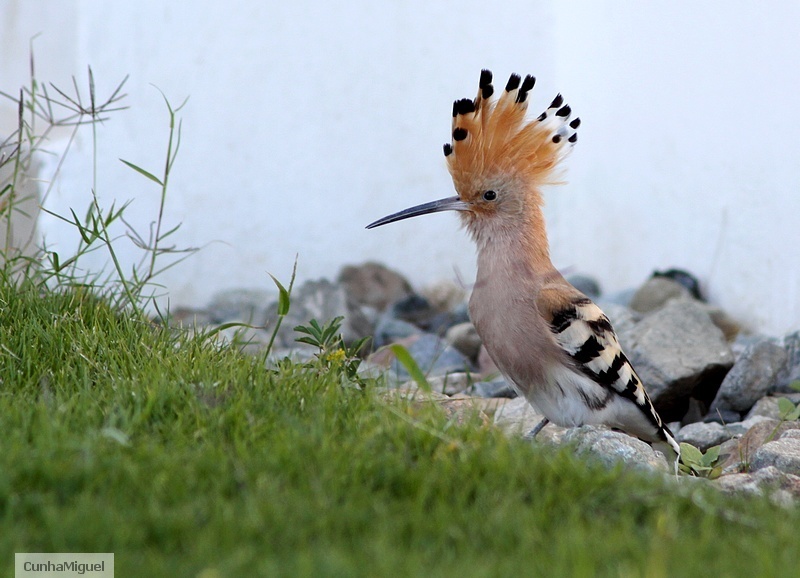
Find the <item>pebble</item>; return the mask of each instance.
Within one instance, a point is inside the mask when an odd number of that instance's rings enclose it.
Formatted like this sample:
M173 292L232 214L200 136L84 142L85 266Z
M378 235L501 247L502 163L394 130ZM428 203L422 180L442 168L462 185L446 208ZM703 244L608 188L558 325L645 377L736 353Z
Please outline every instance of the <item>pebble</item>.
M796 498L800 498L800 476L785 473L773 466L768 466L752 473L739 473L720 477L712 482L716 487L728 493L746 493L754 495L762 495L766 493L771 493L773 499L784 505L790 505Z
M705 452L709 448L718 445L731 438L731 434L727 428L721 424L717 423L708 423L699 422L686 425L681 428L676 435L677 441L688 443Z
M640 313L646 313L654 311L660 308L673 299L691 299L691 292L678 282L667 277L651 277L635 292L630 302L630 308Z
M781 437L780 439L768 442L756 450L750 462L750 470L755 471L769 466L773 466L785 473L796 475L800 475L800 438L792 437Z
M779 408L779 399L784 396L796 405L800 402L800 393L777 396L767 396L760 399L755 403L747 415L747 419L757 416L762 416L774 419L781 419L781 412Z
M367 262L360 265L348 265L341 268L336 282L342 285L350 298L359 304L371 307L381 312L390 304L400 300L413 293L410 283L400 274L379 263Z
M798 390L793 387L800 385L800 331L786 335L783 340L783 345L787 355L786 365L777 377L776 390L783 392L795 392Z
M427 380L432 391L450 396L463 392L471 386L472 379L469 373L450 373L443 376L432 377Z
M507 398L512 399L518 397L516 390L503 378L499 377L492 381L483 381L475 383L468 389L467 393L478 397L489 398Z
M450 327L447 331L445 338L454 347L463 354L472 360L476 360L480 350L482 342L474 326L471 322L463 322Z
M787 354L784 348L776 342L771 340L763 340L746 348L722 382L710 409L711 414L717 409L744 412L749 411L757 401L766 395L775 384L778 373L783 369L787 359Z

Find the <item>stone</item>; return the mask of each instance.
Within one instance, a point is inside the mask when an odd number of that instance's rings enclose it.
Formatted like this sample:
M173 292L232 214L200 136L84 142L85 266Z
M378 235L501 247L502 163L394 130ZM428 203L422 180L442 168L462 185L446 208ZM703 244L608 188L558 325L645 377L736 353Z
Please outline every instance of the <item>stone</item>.
M512 399L518 396L516 391L502 376L492 381L483 381L475 383L467 390L467 393L474 396L485 398L507 398Z
M636 291L631 299L630 308L640 313L646 313L654 311L660 308L673 299L691 299L691 292L678 282L667 277L651 277Z
M770 421L770 418L763 416L754 416L745 420L736 422L723 423L732 436L742 436L750 430L754 426L765 421Z
M338 283L343 286L348 295L354 302L383 311L388 305L404 298L413 293L410 283L400 274L379 263L367 262L360 265L348 265L341 268L337 279Z
M428 332L435 333L439 335L445 334L448 330L454 326L470 322L469 314L465 305L457 305L454 309L432 315L429 319L424 322L424 326Z
M707 423L713 422L727 424L740 421L742 417L740 413L732 410L716 408L713 412L709 412L702 420Z
M784 348L774 341L763 340L750 346L744 351L722 382L710 409L711 414L717 409L744 412L749 411L758 400L765 396L776 383L777 376L786 363L787 354Z
M752 473L741 473L722 476L712 482L717 488L728 493L747 493L755 495L762 495L766 492L772 492L781 491L786 493L789 498L800 498L800 476L785 473L773 466L768 466ZM777 497L779 501L786 503L794 502L786 500L780 493Z
M753 472L769 466L773 466L783 472L795 475L800 474L800 438L786 437L781 437L780 439L768 442L756 450L750 462L750 467Z
M599 426L587 425L569 429L563 434L562 443L569 444L574 444L576 453L580 455L590 455L609 467L613 467L621 462L627 467L646 470L667 472L670 468L665 457L662 453L655 450L645 442L621 432L615 431Z
M566 279L570 284L592 300L598 299L602 293L600 285L596 279L590 276L581 274L574 274L566 276Z
M472 323L468 322L463 322L449 328L444 338L459 351L472 360L476 360L482 344L481 339Z
M737 442L735 448L731 449L721 464L723 473L743 472L749 469L753 457L760 447L769 442L778 438L785 432L791 429L800 429L800 422L796 421L790 422L783 422L760 417L750 418L758 421L748 429L741 438L732 441Z
M421 329L412 323L384 315L379 320L375 328L373 338L373 348L376 349L414 335L422 333Z
M731 434L726 427L718 423L706 423L699 422L686 425L681 428L676 435L677 441L687 443L692 445L704 452L711 447L719 445L733 436Z
M458 393L462 393L470 387L471 383L471 376L467 373L450 373L446 375L428 378L428 383L432 391L451 396Z
M434 309L441 312L450 311L466 300L466 290L461 286L451 281L443 280L424 287L420 291L420 295L426 299Z
M711 320L722 332L728 342L733 342L743 329L742 325L725 311L718 307L704 303L704 306Z
M231 289L218 292L211 299L206 308L211 322L217 324L232 322L241 322L256 325L264 325L266 307L275 297L275 293L263 289L255 288L253 289Z
M459 373L472 370L469 360L462 354L443 340L434 335L423 333L406 339L402 342L423 373L428 377L442 376L451 373ZM408 370L395 358L391 363L391 370L400 378L409 377Z
M661 308L673 299L692 299L688 290L678 282L666 277L651 277L640 287L636 291L631 298L630 308L639 313L649 313Z
M291 308L283 321L278 334L278 338L283 347L292 347L296 344L295 339L300 336L293 330L296 325L307 325L311 319L316 319L321 326L338 316L344 317L340 331L346 344L350 344L361 338L372 335L373 329L356 302L349 300L343 286L333 283L326 279L308 281L293 291L291 298ZM277 301L268 308L267 330L271 332L273 324L277 322Z
M430 319L438 313L432 306L427 299L420 295L416 294L411 294L393 303L386 311L384 315L395 319L399 319L413 324L423 329L427 328Z
M756 402L746 416L747 419L757 416L762 416L774 419L781 419L781 413L778 400L785 397L791 401L796 405L800 402L800 394L792 394L777 396L767 396L760 399Z
M543 420L544 416L538 413L522 396L509 401L496 411L494 418L494 425L499 428L508 435L524 437ZM534 439L535 442L544 443L559 444L566 429L552 424L547 424Z
M678 420L687 411L690 397L710 403L725 375L733 364L733 357L729 346L719 328L712 323L701 303L688 299L671 300L659 309L647 315L620 338L630 360L644 384L662 418L667 421Z
M700 289L700 284L696 277L685 270L673 268L663 271L654 271L653 278L666 278L676 282L688 290L690 294L694 299L703 300Z
M797 386L800 381L800 331L783 336L783 346L787 355L786 363L776 378L775 390L782 392L797 392L793 385Z

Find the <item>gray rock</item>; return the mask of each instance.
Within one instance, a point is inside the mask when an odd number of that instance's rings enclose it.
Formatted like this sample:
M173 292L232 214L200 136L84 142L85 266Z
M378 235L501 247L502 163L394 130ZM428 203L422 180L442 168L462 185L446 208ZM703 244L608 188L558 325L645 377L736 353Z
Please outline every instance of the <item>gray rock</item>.
M713 324L701 303L687 299L671 300L661 308L647 315L631 329L621 336L621 342L661 415L667 421L680 419L688 406L688 398L710 399L716 391L724 376L733 364L732 353L720 329Z
M779 439L790 439L788 438L796 439L800 439L800 429L793 429L785 431L781 434Z
M638 289L631 299L630 306L632 310L642 313L646 313L657 310L673 299L691 299L691 293L681 284L667 277L651 277Z
M601 289L600 285L596 279L590 276L581 274L574 274L566 276L566 280L574 287L593 300L595 300L601 296Z
M469 388L471 384L471 376L467 373L450 373L446 375L429 378L428 383L432 391L450 396L463 392Z
M764 416L773 419L780 419L781 417L778 400L785 397L791 401L796 405L800 402L800 393L775 396L769 396L759 399L753 406L746 416L747 419L757 416Z
M403 276L381 264L373 262L367 262L360 265L350 265L342 267L336 281L343 286L350 299L357 303L375 308L379 311L383 311L388 305L404 298L413 293L411 285Z
M416 362L422 372L429 377L441 376L451 373L459 373L472 370L468 359L445 341L432 334L419 334L407 347L409 353ZM409 377L407 370L395 358L391 363L391 369L399 377Z
M497 410L494 416L494 424L508 435L524 436L539 424L545 418L533 408L523 396L511 400ZM566 429L548 423L533 440L538 443L559 443Z
M212 323L220 324L228 322L240 322L257 325L262 325L264 321L265 309L270 302L275 298L275 292L257 288L255 289L231 289L218 292L212 297L206 309Z
M710 412L704 417L703 421L707 423L715 422L718 423L727 424L737 422L741 420L741 413L731 410L716 408L713 412Z
M467 393L474 396L488 398L516 398L518 395L516 390L501 377L492 381L483 381L475 383L467 390Z
M783 339L783 346L787 355L786 363L776 378L776 391L787 392L798 391L792 387L792 384L800 381L800 331L786 335Z
M652 276L655 278L667 278L678 283L688 290L691 296L698 300L703 300L700 289L700 284L697 278L685 270L674 268L663 271L654 271Z
M325 279L308 281L292 292L290 310L283 322L278 334L279 343L286 347L294 347L298 335L293 328L298 325L307 325L311 319L315 319L322 325L339 316L344 317L340 330L345 342L349 344L363 337L371 335L373 329L356 302L348 300L347 294L342 286ZM277 301L267 309L267 328L270 332L277 319Z
M790 498L800 497L800 477L780 471L777 467L768 466L752 473L741 473L721 476L712 483L716 486L727 493L745 493L755 495L762 495L766 492L772 493L775 499L783 503L790 503L794 501Z
M758 448L754 454L750 463L751 470L756 471L769 466L773 466L783 472L795 475L800 474L800 438L792 437L781 437L780 439L768 442Z
M409 322L424 328L428 320L437 313L427 299L420 295L416 294L411 294L391 304L387 310L386 315Z
M473 324L465 321L449 328L444 338L455 347L459 351L472 360L478 359L477 358L482 342Z
M771 418L764 416L754 416L742 421L728 423L724 424L725 426L732 436L741 436L748 432L752 428L758 424L767 421L772 421Z
M621 432L609 430L603 427L586 425L581 427L568 429L563 435L562 442L568 444L574 444L577 454L591 455L606 465L612 467L622 462L627 466L639 469L661 471L665 472L670 470L666 459L662 453L656 451L645 442Z
M458 284L448 280L442 280L421 288L420 293L431 305L435 309L441 312L453 310L466 299L466 292L464 288Z
M725 377L710 408L711 414L717 409L723 409L746 412L775 385L777 376L785 364L787 357L785 349L775 342L765 340L748 347Z
M756 452L765 444L779 438L785 432L792 429L800 429L800 422L782 422L761 416L757 416L739 424L732 424L728 427L733 431L737 425L744 425L748 422L751 422L745 433L739 438L726 442L723 447L733 443L734 447L727 454L721 465L724 473L747 471L751 466L752 459Z
M422 330L415 325L405 321L384 315L379 320L375 329L373 337L373 348L376 349L410 336L422 333Z
M718 423L705 423L699 422L683 426L676 435L676 439L680 442L688 443L705 452L709 448L718 445L731 438L732 436L728 429L724 426Z

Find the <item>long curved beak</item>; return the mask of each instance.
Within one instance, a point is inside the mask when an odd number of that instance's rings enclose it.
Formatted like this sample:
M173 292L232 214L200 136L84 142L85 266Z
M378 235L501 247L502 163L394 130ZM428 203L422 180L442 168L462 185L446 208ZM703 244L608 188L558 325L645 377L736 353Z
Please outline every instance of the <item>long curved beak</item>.
M415 206L387 216L367 225L366 229L371 229L382 225L421 215L451 210L462 211L469 210L468 204L462 201L458 196L454 196Z

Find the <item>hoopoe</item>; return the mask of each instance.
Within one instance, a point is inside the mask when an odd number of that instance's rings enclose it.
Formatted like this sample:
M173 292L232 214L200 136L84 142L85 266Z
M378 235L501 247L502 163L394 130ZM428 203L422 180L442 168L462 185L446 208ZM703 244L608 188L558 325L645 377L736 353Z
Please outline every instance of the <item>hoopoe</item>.
M444 145L446 161L458 195L409 208L374 222L367 229L419 215L450 210L456 211L477 245L477 276L469 302L470 316L492 360L511 385L546 417L531 433L535 435L548 421L567 427L589 424L605 424L680 455L679 444L657 413L640 380L620 346L611 324L599 307L565 280L550 260L540 189L543 185L557 184L557 168L576 141L580 118L571 119L572 110L559 93L538 119L526 121L528 95L535 83L535 77L512 74L501 96L493 100L492 72L482 70L477 98L456 100L453 107L452 141Z

